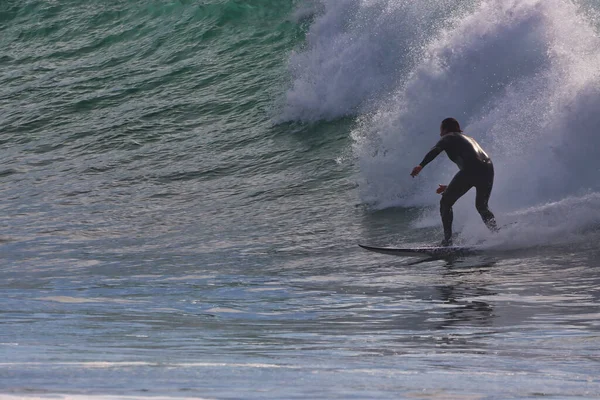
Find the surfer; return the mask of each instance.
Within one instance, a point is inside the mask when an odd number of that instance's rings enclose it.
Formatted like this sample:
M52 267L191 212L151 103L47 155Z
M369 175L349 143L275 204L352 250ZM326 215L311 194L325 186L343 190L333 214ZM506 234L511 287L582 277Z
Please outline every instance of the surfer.
M441 246L452 246L452 232L453 212L452 208L455 202L472 188L476 187L476 208L488 228L493 231L498 231L494 215L488 208L488 202L493 187L494 171L491 159L474 139L463 134L458 121L453 118L447 118L442 121L440 128L440 134L441 138L435 146L429 151L420 164L413 168L411 175L413 177L417 176L425 166L437 157L442 151L446 151L449 158L459 167L459 171L448 185L440 185L436 192L442 195L440 203L440 210L444 231L444 239Z

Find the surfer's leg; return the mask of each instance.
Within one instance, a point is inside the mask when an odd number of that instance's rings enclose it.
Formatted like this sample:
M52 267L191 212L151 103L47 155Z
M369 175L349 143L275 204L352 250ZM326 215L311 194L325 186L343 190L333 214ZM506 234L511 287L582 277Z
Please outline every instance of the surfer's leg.
M484 223L490 230L494 232L498 231L497 225L494 214L489 210L488 203L493 188L494 172L492 164L482 175L480 180L476 186L476 206L477 210L481 216Z
M452 180L442 195L442 198L440 202L440 212L444 230L444 245L452 245L452 234L453 212L452 207L456 201L466 193L473 185L472 179L462 171L459 171Z

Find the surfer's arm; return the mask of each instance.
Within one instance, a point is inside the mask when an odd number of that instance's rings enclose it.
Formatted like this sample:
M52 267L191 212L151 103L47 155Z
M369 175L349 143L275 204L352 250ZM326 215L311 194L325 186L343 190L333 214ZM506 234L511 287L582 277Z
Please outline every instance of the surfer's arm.
M429 151L419 165L422 168L435 159L444 149L441 144L440 142Z
M411 175L413 177L417 176L425 166L437 157L444 149L440 144L441 140L438 144L429 151L420 164L413 168Z
M438 142L426 155L420 164L413 168L411 175L413 177L417 176L425 166L436 158L440 153L446 149L446 141L442 137Z

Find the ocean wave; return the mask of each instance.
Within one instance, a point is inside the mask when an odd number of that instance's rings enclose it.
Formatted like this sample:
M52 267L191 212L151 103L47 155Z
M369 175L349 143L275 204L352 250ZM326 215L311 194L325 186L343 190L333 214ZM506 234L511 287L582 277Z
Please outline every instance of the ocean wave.
M443 117L455 116L462 122L466 132L475 137L491 154L496 166L496 183L492 202L502 210L511 210L600 189L595 173L597 165L594 149L599 143L595 133L600 117L594 110L600 106L600 75L595 67L600 61L600 42L589 16L583 13L574 3L558 1L518 0L514 1L486 1L454 27L443 31L430 43L424 56L396 92L378 105L377 110L361 119L359 127L354 131L355 151L361 170L363 201L383 207L394 205L435 205L436 197L429 195L437 183L447 182L455 171L454 167L447 168L446 161L437 161L425 170L418 180L413 180L407 175L437 139L438 124Z
M600 141L596 133L600 118L596 110L600 107L600 49L598 7L586 2L554 0L489 0L477 2L424 2L417 5L382 0L373 2L322 2L324 9L309 30L305 48L291 56L292 86L287 94L286 117L301 120L333 119L345 115L358 115L353 134L355 159L360 169L358 176L362 201L377 209L395 206L434 206L439 198L433 192L439 183L447 183L456 171L453 164L441 157L426 168L417 179L411 179L409 172L437 140L440 120L451 115L458 118L466 132L477 139L492 156L496 169L496 181L490 205L502 215L600 192L600 181L596 178L600 163L595 153ZM456 205L459 210L473 207L470 200ZM596 209L590 210L577 202L572 205L595 215Z
M282 120L314 121L323 119L329 120L373 110L376 102L394 89L420 57L429 38L449 21L470 7L470 1L436 1L416 2L408 0L396 1L383 0L366 2L361 0L342 1L332 0L323 0L312 6L318 14L307 33L305 46L290 55L289 68L292 82L285 96L285 104L281 116Z

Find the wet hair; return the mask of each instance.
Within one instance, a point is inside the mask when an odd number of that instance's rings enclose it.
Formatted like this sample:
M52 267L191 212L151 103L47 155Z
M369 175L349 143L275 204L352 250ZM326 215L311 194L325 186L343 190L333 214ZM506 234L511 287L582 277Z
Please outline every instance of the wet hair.
M460 127L459 122L454 118L447 118L442 121L441 126L442 129L447 132L463 132Z

